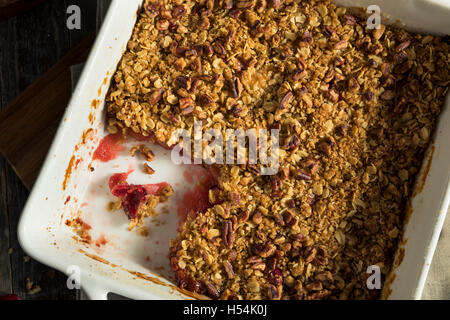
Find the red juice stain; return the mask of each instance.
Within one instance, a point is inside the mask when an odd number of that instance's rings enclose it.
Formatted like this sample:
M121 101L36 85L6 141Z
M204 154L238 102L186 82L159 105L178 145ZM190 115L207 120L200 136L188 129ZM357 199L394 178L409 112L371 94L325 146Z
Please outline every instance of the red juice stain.
M104 234L101 234L97 240L95 240L95 244L98 248L99 247L106 245L108 241L105 237Z
M185 192L181 201L178 205L178 215L180 219L178 228L180 229L182 225L190 214L195 215L199 213L203 213L212 206L209 201L209 190L213 187L217 185L217 181L212 172L199 166L193 166L184 172L185 179L189 184L193 184L192 188L185 191Z
M121 145L122 136L119 134L109 134L101 140L99 145L95 151L93 156L93 160L99 160L103 162L107 162L116 158L117 158L120 153L125 150L125 146Z

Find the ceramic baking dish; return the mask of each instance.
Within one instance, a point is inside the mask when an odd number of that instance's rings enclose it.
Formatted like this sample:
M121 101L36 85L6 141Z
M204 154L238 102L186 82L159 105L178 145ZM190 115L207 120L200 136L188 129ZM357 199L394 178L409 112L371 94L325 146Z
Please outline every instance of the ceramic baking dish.
M176 299L195 298L176 289L171 278L167 256L170 238L175 237L181 203L189 196L189 183L202 175L190 168L172 165L167 149L155 148L156 160L152 165L157 173L150 182L166 181L175 186L176 194L166 206L167 214L162 214L155 220L146 222L150 232L148 237L139 236L137 232L127 232L127 217L117 212L106 212L107 202L113 200L106 187L108 179L113 173L128 171L130 167L139 165L134 158L130 158L125 151L116 160L100 165L91 161L92 153L106 133L104 129L105 112L103 103L111 78L125 49L135 23L142 0L114 0L107 15L40 174L22 214L19 226L19 240L25 251L34 259L66 273L79 275L82 287L92 299L106 299L108 291L135 299ZM396 265L391 277L384 289L384 296L393 299L420 299L422 291L450 200L449 178L450 162L450 150L447 145L450 138L450 112L447 98L434 139L425 159L412 201L403 241L398 251ZM377 3L388 18L418 32L450 34L450 1L389 1L356 1L337 1L347 6L365 7ZM79 213L92 228L89 232L94 244L88 245L75 237L73 230L65 225L66 220L76 217ZM148 183L148 177L136 170L130 177L131 183Z

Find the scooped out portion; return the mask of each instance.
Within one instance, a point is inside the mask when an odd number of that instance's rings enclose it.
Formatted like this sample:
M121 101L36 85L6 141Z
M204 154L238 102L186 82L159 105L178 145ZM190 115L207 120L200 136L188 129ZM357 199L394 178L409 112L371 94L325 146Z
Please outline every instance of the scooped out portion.
M135 185L127 183L127 179L131 171L130 172L114 174L109 181L109 187L112 194L119 199L118 206L116 207L121 207L130 220L129 227L130 230L137 226L142 226L144 218L158 215L154 208L160 203L166 202L170 196L174 193L172 188L169 184L164 182L156 184Z

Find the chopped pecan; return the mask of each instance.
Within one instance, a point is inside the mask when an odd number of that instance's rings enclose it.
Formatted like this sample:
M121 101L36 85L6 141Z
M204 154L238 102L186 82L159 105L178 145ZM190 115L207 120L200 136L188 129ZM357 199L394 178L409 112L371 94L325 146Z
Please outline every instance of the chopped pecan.
M348 86L349 90L354 91L358 91L360 87L359 83L358 82L355 78L350 78L348 82Z
M201 104L205 106L211 105L214 101L211 97L204 93L203 93L198 96L198 100L200 103Z
M319 143L319 147L322 152L327 155L331 155L333 146L335 145L335 142L333 138L332 137L328 137L324 139Z
M268 284L267 288L268 296L270 300L280 300L281 298L281 294L282 286L278 286L278 288L272 284Z
M271 243L266 243L266 244L263 249L259 254L261 257L266 258L274 254L276 250L276 246Z
M219 299L220 298L220 294L218 290L215 286L215 285L209 282L205 284L207 294L212 298L217 299Z
M241 81L238 79L240 78L235 77L232 81L232 89L233 97L235 98L239 98L243 90L243 87Z
M156 172L146 163L144 163L144 172L150 175L154 174Z
M236 105L238 106L233 107L232 112L234 116L238 118L239 116L240 118L243 112L243 110L241 106L240 105Z
M272 190L276 191L280 189L282 185L282 184L281 180L278 175L273 175L275 176L272 176L271 182Z
M152 105L154 105L158 103L161 99L164 92L164 89L162 88L158 88L160 89L155 89L150 96L148 100L148 102Z
M179 76L175 78L175 82L178 86L187 90L189 90L191 86L191 83L189 78L184 76Z
M288 91L283 97L280 102L280 109L282 110L286 109L289 104L291 101L293 97L293 93L290 91Z
M407 61L406 61L397 66L396 65L395 72L398 74L403 74L410 70L413 64L413 62L409 60Z
M364 98L368 101L372 101L374 98L374 93L371 91L366 91L364 94Z
M345 14L344 17L347 25L354 25L358 22L357 21L356 17L350 14Z
M289 151L293 151L294 150L300 145L300 141L297 135L291 135L285 140L285 144L283 146L284 149Z
M234 238L233 231L233 224L231 220L224 220L222 223L222 239L224 244L227 248L231 248L233 245Z
M336 127L336 131L339 135L344 136L347 134L348 128L349 128L347 124L341 124Z
M230 10L232 9L234 5L234 1L232 0L225 0L222 3L222 7L223 5L224 9Z
M405 50L406 49L410 46L411 42L410 40L406 40L399 44L396 48L396 52L398 52L398 53Z
M259 175L261 173L260 169L257 165L253 164L248 164L247 166L247 170L248 170L253 173L257 175Z
M385 30L385 26L383 25L379 25L378 28L374 29L372 33L373 36L375 40L379 40L383 35Z
M305 263L309 263L313 261L316 256L317 252L317 249L311 246L308 246L305 251L304 254L305 259Z
M244 222L248 221L249 217L250 214L248 210L244 210L239 213L238 218L239 223L246 223Z
M308 73L304 70L300 68L298 68L292 72L291 76L293 81L298 81L304 78L307 74Z
M230 30L227 35L224 43L225 45L226 46L230 44L234 41L235 35L236 34L235 30Z
M252 221L257 225L259 225L262 221L262 215L260 211L258 210L256 210L252 217Z
M325 26L323 29L323 34L328 38L332 38L335 33L334 29L329 26Z
M156 23L156 28L160 31L164 31L169 29L170 23L168 20L162 19L163 20L158 20Z
M310 32L309 31L305 31L301 37L299 44L300 47L306 47L312 45L314 42L314 40Z
M336 103L339 99L339 94L333 89L331 89L327 91L327 98L334 103Z
M334 62L335 66L343 66L341 65L345 64L345 59L339 56L337 57L336 57Z
M219 42L214 42L213 45L214 52L220 57L225 57L226 51L224 46Z
M239 9L245 10L246 9L250 9L254 7L256 2L255 0L238 0L236 4L236 8Z
M188 97L184 98L183 98L179 100L179 104L181 109L183 110L189 107L192 107L193 103L193 102L192 98Z
M182 114L184 115L188 115L194 112L194 107L192 106L188 106L188 107L182 110Z
M342 50L348 47L348 40L341 40L336 43L335 44L333 48L335 50Z
M229 279L230 279L234 278L235 274L232 266L230 262L228 261L224 261L223 264L225 271L226 272Z
M283 276L280 270L276 268L274 269L268 268L267 274L266 276L269 283L275 286L278 286L282 284L283 282Z
M272 7L272 8L276 9L280 8L281 4L281 0L271 0L270 3Z
M303 171L299 169L298 169L294 171L293 176L298 180L311 180L311 176L309 175Z
M232 10L231 10L229 14L231 14L229 15L236 19L238 19L242 13L242 10L240 9L234 9Z

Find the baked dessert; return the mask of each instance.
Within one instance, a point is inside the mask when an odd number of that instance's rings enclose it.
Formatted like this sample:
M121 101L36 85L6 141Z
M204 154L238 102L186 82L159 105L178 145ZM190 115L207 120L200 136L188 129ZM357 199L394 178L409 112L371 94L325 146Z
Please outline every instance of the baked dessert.
M374 299L380 297L380 290L369 290L366 285L368 266L377 265L385 278L390 270L405 220L405 208L448 89L449 79L449 45L442 38L409 33L404 30L381 25L379 29L369 30L364 19L328 1L266 0L146 0L131 39L115 74L107 97L109 129L111 133L130 131L146 136L154 135L159 142L172 146L177 142L170 139L177 128L192 130L195 121L202 121L203 129L264 129L275 128L280 130L280 171L274 176L261 176L259 165L214 165L218 171L217 186L210 190L210 208L203 213L190 215L170 248L170 262L180 287L218 299Z

